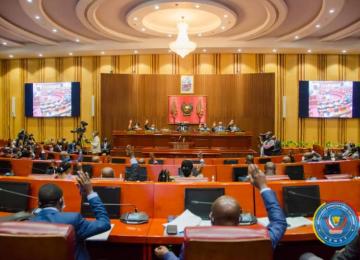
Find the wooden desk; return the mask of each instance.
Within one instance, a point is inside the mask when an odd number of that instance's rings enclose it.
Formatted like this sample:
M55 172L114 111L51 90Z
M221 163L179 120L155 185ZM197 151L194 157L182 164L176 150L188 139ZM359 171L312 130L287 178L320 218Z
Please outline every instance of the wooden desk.
M185 141L193 144L192 148L205 148L209 149L216 148L224 149L247 150L251 149L251 143L252 135L250 132L232 133L226 133L222 134L210 133L189 132L185 133L174 132L164 133L152 133L138 132L130 133L126 131L113 131L112 136L112 143L114 147L121 148L125 148L129 143L137 148L152 147L163 147L170 148L169 144L172 142L178 142L180 138L185 138Z

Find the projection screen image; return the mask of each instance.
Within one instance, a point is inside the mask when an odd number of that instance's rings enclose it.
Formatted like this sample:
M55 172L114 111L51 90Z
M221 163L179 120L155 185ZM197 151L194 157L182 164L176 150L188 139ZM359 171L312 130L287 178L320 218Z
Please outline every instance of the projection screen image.
M353 81L309 81L309 117L325 117L329 118L334 117L347 118L351 118L353 109L352 105L353 97Z
M72 91L71 82L58 82L54 83L33 83L33 117L52 117L71 116L72 112L71 96Z

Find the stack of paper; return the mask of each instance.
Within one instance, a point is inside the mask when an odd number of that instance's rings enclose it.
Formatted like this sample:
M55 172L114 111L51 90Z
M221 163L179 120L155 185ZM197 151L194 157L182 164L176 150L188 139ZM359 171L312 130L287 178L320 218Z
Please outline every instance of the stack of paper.
M201 218L195 215L188 210L185 210L182 214L177 217L172 221L163 225L166 227L168 225L177 225L177 229L178 233L182 233L186 227L191 227L200 225L201 221L202 221Z
M304 217L287 217L286 220L288 224L288 228L286 229L291 229L299 227L304 226L312 225L312 221ZM267 226L269 225L269 219L266 217L262 218L257 218L259 224L260 224L266 227Z

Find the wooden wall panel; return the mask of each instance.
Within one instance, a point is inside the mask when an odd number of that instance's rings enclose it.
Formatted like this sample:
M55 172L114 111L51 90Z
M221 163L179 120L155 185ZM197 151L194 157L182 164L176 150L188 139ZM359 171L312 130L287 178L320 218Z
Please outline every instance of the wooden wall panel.
M222 121L225 125L233 118L242 129L248 130L253 132L256 137L259 133L268 130L273 130L274 122L274 74L263 73L261 74L227 75L194 75L194 81L195 91L194 95L206 95L208 98L208 116L207 121L209 125L214 121ZM167 99L169 95L179 95L180 75L132 75L110 74L102 74L102 91L101 95L102 99L102 109L101 113L102 123L102 132L104 136L111 137L112 130L119 130L126 129L128 124L129 119L142 123L147 119L156 123L157 127L165 128L174 127L168 125L167 118Z
M258 54L236 53L213 54L205 53L188 55L183 59L172 53L167 54L149 54L110 56L46 58L0 60L0 119L3 123L0 128L0 139L14 138L20 128L24 128L33 133L38 140L57 138L64 135L68 138L74 138L69 132L82 119L35 119L25 118L23 107L24 94L23 83L28 82L76 80L80 81L83 95L83 99L81 117L90 121L89 132L94 129L101 130L101 92L100 73L141 74L161 74L165 75L188 74L200 75L205 74L218 74L227 75L243 73L268 72L275 72L275 81L274 128L277 135L283 140L304 141L308 143L316 143L325 144L328 140L336 144L349 140L360 143L360 119L336 120L312 119L299 119L297 115L298 103L298 80L322 80L329 79L360 80L360 55L288 54ZM160 106L149 105L148 107L141 106L130 116L136 118L140 113L148 115L154 113L158 116L155 121L158 125L166 118L165 113ZM229 109L227 100L223 100L219 108L220 112L225 114L224 118L232 116ZM95 95L96 110L95 117L91 118L88 97ZM282 118L282 95L287 95L287 115L285 119ZM16 97L16 118L10 117L12 96ZM151 88L146 88L142 94L154 96L154 103L162 101L159 97L154 95ZM220 90L213 93L220 97L227 98L223 91L230 83L225 82ZM178 94L178 84L174 84L174 90L168 89L161 89L161 93L171 93ZM133 107L137 100L130 97L124 104L117 104L125 108L129 104ZM225 120L220 116L213 116L210 120ZM238 104L237 108L241 114L244 108L242 104Z

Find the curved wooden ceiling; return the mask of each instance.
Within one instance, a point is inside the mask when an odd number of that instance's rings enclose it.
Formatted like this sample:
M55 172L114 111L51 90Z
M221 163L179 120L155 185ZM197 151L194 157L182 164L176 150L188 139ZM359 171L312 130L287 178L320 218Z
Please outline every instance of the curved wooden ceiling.
M145 30L140 30L133 24L128 24L127 16L134 10L148 1L139 0L1 0L0 11L0 58L8 58L10 54L20 57L34 57L41 53L45 56L66 56L70 52L76 55L90 55L132 53L135 49L140 53L167 53L171 35L150 33ZM223 31L219 30L202 35L198 34L190 35L191 39L197 43L199 51L206 47L209 52L234 52L240 48L244 52L268 53L275 49L279 52L288 53L305 53L309 48L314 53L340 53L343 49L350 53L360 53L360 0L253 0L249 1L227 0L209 1L203 0L193 1L183 0L172 3L184 3L196 6L200 9L207 4L217 4L227 10L231 10L236 18L232 26ZM149 2L155 5L170 1L159 0Z

